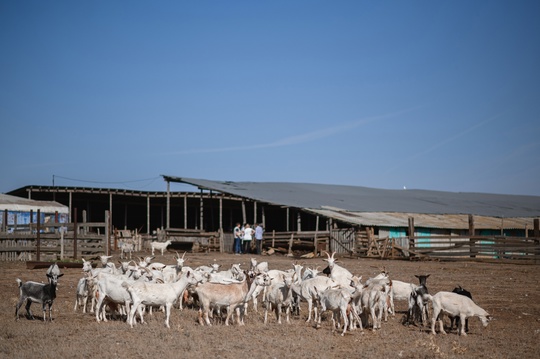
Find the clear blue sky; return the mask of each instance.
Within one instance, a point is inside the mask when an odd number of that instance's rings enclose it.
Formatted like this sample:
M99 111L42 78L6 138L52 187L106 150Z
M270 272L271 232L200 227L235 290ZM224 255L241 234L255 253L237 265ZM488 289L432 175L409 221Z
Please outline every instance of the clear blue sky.
M71 186L90 186L148 190L166 190L161 174L214 180L330 183L395 189L410 188L452 191L540 195L540 1L29 1L0 1L0 192L7 192L26 185L50 185Z

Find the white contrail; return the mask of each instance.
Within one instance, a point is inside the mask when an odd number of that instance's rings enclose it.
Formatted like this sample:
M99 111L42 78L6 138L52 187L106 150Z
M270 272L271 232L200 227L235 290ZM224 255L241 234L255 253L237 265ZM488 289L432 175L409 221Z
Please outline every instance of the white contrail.
M391 118L413 110L419 107L414 108L408 109L388 114L363 118L359 120L350 122L335 126L301 134L280 139L273 142L243 146L237 146L217 148L202 148L164 153L167 155L178 155L204 153L212 153L223 152L240 151L287 146L310 142L335 135L369 123Z

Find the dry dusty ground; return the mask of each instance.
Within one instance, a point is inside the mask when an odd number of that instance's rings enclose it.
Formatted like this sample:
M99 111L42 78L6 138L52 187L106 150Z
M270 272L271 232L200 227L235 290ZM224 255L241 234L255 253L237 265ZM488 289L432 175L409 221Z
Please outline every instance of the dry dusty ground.
M538 358L540 346L540 266L459 262L438 262L384 261L341 258L343 265L355 274L367 277L377 274L379 266L385 266L394 279L417 282L414 274L429 273L428 288L432 294L442 290L451 290L458 284L471 291L476 302L496 318L484 329L476 318L470 322L470 334L466 337L458 337L454 331L446 335L431 336L426 328L401 325L405 305L401 303L397 306L398 314L385 323L379 331L358 331L342 336L332 333L329 321L324 321L320 330L305 322L306 307L300 317L294 317L291 325L278 325L273 317L268 326L262 323L262 311L249 313L245 327L217 325L202 328L197 322L197 313L194 309L174 310L171 316L171 330L164 327L164 314L160 312L147 317L148 325L138 325L133 329L120 320L97 323L93 315L73 311L76 284L81 275L81 269L64 269L54 307L54 323L45 323L41 320L30 321L23 317L17 322L14 317L14 309L18 296L16 279L45 281L45 269L27 270L24 262L0 262L0 357L5 358L194 358L258 358L360 358L364 357L403 358ZM226 266L238 261L248 267L249 255L236 256L225 254L188 254L186 265L195 266L211 263L214 259ZM259 257L269 262L271 268L289 269L293 259L281 256ZM156 261L173 264L173 253L168 253L163 257L157 256ZM325 266L320 257L306 261L309 266ZM41 314L38 304L32 304L34 314Z

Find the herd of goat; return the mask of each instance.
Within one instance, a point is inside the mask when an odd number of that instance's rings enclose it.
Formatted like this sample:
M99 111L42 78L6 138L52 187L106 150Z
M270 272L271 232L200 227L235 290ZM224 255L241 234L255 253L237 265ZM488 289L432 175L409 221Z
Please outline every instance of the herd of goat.
M198 308L198 320L201 325L211 325L212 321L223 320L226 326L233 318L239 325L243 325L250 301L252 310L258 312L258 298L262 296L264 307L264 324L268 322L268 312L274 310L277 322L281 325L283 313L286 322L290 323L290 315L300 315L300 302L308 302L307 322L313 321L320 328L322 313L331 311L332 331L341 330L341 334L367 326L377 331L389 315L395 316L394 301L403 301L409 304L405 323L421 322L423 326L428 320L428 308L431 304L431 333L436 334L435 323L439 322L439 331L445 334L442 317L447 314L451 318L450 329L455 325L460 335L465 335L468 330L467 318L477 316L486 327L492 316L473 302L471 293L458 286L453 292L439 292L433 295L429 294L426 282L429 275L417 275L419 285L391 279L384 268L377 276L363 281L338 263L334 256L326 253L327 267L321 272L294 262L290 270L269 269L268 262L258 262L252 257L250 269L243 270L240 264L233 264L228 270L220 270L220 264L192 268L185 266L185 254L175 256L176 263L172 265L153 262L154 257L140 258L138 264L134 261L120 261L117 268L109 256L101 256L102 267L96 269L91 261L83 261L83 277L78 281L74 310L94 312L97 321L107 321L114 314L120 314L132 328L137 322L144 323L144 315L158 309L165 311L165 325L169 327L171 309L175 305L181 309L189 303ZM55 263L47 271L48 284L17 280L20 294L15 313L18 320L20 307L26 301L27 317L34 319L30 307L33 302L42 304L44 322L47 321L46 308L50 309L48 319L52 321L51 308L56 295L58 279L63 275Z

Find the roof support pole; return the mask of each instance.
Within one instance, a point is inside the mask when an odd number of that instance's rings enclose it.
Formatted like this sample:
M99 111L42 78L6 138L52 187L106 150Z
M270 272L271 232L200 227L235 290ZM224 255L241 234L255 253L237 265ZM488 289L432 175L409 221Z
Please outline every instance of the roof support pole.
M187 207L187 194L185 194L184 197L184 229L186 229L188 228L187 223L188 218Z
M257 203L258 202L254 201L253 208L254 211L253 224L257 223Z
M474 216L470 214L469 214L468 218L469 222L469 237L470 235L469 243L470 257L472 258L476 257L475 253L476 253L474 235L475 237L475 231Z
M245 201L246 200L242 199L242 213L243 219L242 224L245 224L247 222L246 213Z
M219 228L223 233L223 194L222 194L219 199Z
M301 224L301 215L300 211L297 211L297 231L300 232L302 231Z
M408 230L409 244L409 248L412 248L414 251L415 249L415 237L414 239L415 233L414 219L413 217L409 217L408 220Z
M167 191L166 210L166 227L167 229L170 228L170 181L167 180Z
M265 207L263 206L261 207L262 213L262 224L263 228L266 228L265 213Z
M286 231L289 232L290 230L289 226L290 218L290 210L288 206L286 209Z
M39 261L40 261L41 248L41 242L40 233L41 229L40 224L41 226L40 219L40 209L38 209L37 212L36 232L36 249L37 251L36 256L36 260Z
M149 234L151 233L150 228L150 197L151 196L147 195L147 234Z
M204 228L204 208L203 195L203 191L201 188L200 193L200 230L203 230Z
M105 230L106 246L105 244L106 250L106 255L110 255L111 253L111 230L110 223L111 225L110 218L110 213L109 211L105 211Z
M68 222L71 223L72 221L72 191L69 191L69 215Z
M112 225L113 209L113 195L111 191L109 194L109 214L111 222ZM70 201L70 209L71 207L71 199ZM70 191L70 195L71 197L71 193ZM116 247L115 248L116 250Z

